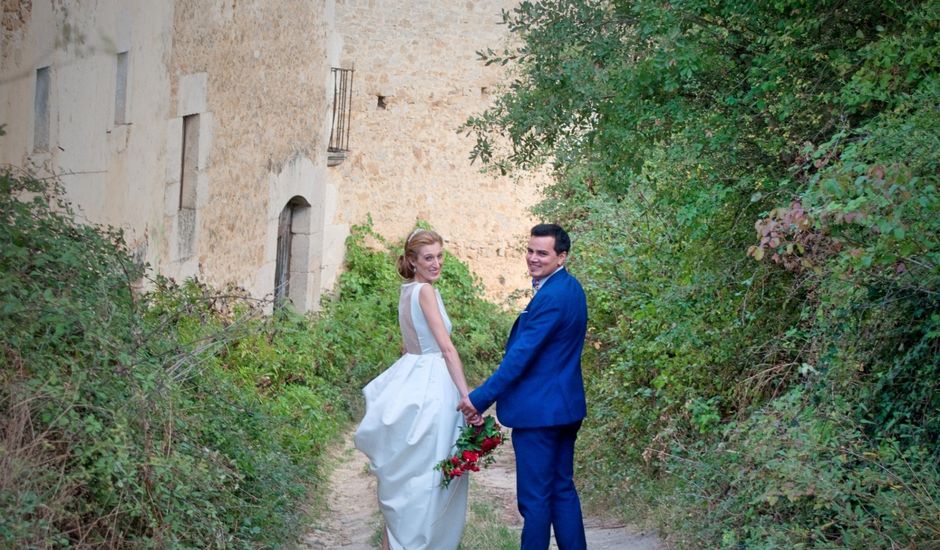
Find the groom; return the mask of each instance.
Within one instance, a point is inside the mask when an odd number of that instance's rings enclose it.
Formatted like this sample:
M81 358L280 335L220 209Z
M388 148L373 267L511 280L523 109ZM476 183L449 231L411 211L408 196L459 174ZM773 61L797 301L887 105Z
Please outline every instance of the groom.
M570 248L570 237L559 225L541 224L532 228L525 258L537 293L516 320L509 336L504 357L496 371L479 387L462 400L458 409L470 418L496 402L499 420L511 429L517 465L517 494L519 510L524 519L521 543L522 550L544 550L548 548L552 526L559 550L583 550L586 546L580 502L573 480L573 457L576 436L586 412L586 408L580 361L586 331L587 311L585 294L580 284L564 267Z

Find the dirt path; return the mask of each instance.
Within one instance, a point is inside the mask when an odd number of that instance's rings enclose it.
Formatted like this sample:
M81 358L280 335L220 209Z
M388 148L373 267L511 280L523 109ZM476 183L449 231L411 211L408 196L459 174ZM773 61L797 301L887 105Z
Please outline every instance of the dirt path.
M376 496L376 484L375 479L368 470L366 458L353 446L352 431L345 436L341 446L332 459L336 461L330 480L327 501L328 510L324 517L304 538L303 548L331 550L373 550L377 547L371 542L380 522Z
M497 453L497 459L495 463L478 473L474 473L472 478L474 482L471 486L471 499L476 495L484 495L487 500L493 503L498 503L505 523L515 529L521 530L522 518L516 507L515 482L515 461L511 445L504 445ZM585 530L588 550L661 550L666 548L655 535L633 530L621 524L594 516L585 516ZM557 548L553 540L551 549Z
M337 463L331 476L328 500L328 512L304 539L304 548L316 549L373 550L377 547L371 542L380 523L375 494L375 481L366 468L366 459L353 447L351 433L346 436L336 457ZM511 445L504 445L497 453L497 462L478 473L473 474L470 499L485 498L499 511L505 524L516 530L521 530L522 520L516 508L515 495L515 465ZM655 535L631 530L626 526L587 515L585 522L588 550L661 550L666 548Z

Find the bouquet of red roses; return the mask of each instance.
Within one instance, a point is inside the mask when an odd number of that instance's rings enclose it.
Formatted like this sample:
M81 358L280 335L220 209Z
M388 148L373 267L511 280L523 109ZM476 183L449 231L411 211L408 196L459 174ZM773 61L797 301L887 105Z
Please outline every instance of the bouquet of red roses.
M504 438L501 427L492 416L487 416L480 426L468 425L462 428L455 445L456 452L450 457L440 461L433 468L442 472L441 488L446 488L453 479L460 476L469 471L479 471L481 465L486 466L493 462L492 451L503 442Z

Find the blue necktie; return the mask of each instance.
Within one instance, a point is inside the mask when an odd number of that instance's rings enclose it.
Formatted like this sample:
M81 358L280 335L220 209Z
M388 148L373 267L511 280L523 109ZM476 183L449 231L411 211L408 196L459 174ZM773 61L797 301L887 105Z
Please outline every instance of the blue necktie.
M533 278L532 281L532 287L534 292L537 292L541 284L541 279Z

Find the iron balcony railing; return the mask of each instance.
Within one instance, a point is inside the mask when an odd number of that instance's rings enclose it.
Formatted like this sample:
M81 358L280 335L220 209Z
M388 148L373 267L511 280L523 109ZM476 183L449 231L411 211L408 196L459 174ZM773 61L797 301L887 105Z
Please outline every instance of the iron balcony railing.
M330 139L328 149L329 153L344 153L349 151L349 130L351 119L351 110L353 69L333 68L332 69L334 85L333 107Z

